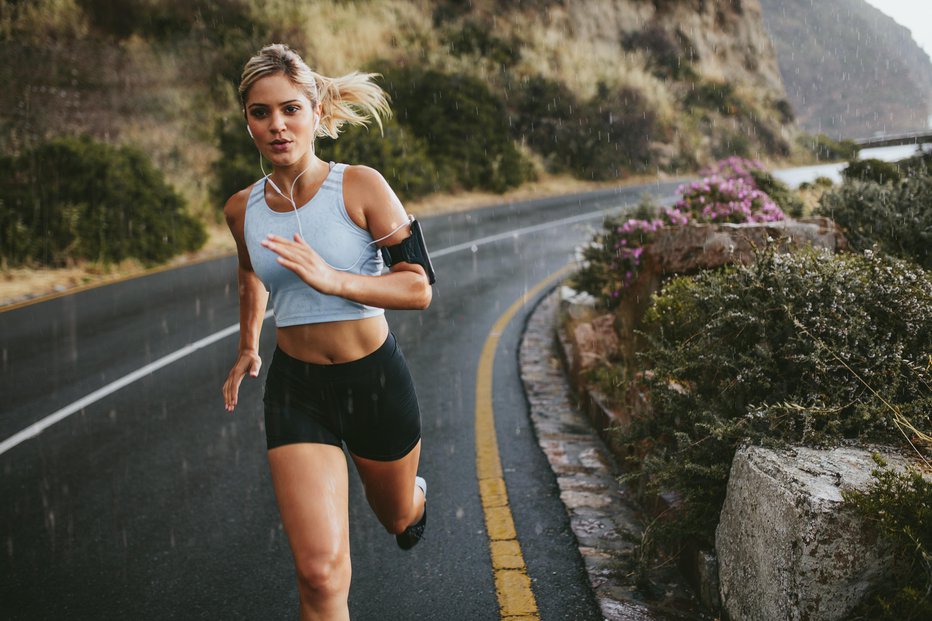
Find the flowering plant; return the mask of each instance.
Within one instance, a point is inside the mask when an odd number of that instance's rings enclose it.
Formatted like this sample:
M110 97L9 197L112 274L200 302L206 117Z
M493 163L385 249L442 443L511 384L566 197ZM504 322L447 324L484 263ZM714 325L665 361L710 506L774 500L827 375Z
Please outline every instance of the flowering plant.
M711 176L678 189L682 197L673 207L683 213L688 214L688 218L697 222L722 223L768 222L786 219L785 215L767 194L756 188L754 184L740 177L726 178Z
M727 158L719 160L707 166L700 170L700 175L704 177L718 176L719 177L733 179L742 179L751 185L755 185L754 177L753 175L754 171L764 171L766 170L762 163L757 160L750 160L736 156L732 156Z
M759 162L733 157L718 162L710 168L713 174L693 183L677 188L681 198L672 207L660 209L648 201L641 204L634 214L642 216L624 219L610 218L606 220L603 231L581 252L585 263L574 279L574 286L596 296L609 308L617 306L626 291L635 281L640 268L645 247L652 242L657 231L668 226L684 226L690 223L726 223L769 222L786 219L785 214L768 195L757 187L752 171L763 172L763 167Z

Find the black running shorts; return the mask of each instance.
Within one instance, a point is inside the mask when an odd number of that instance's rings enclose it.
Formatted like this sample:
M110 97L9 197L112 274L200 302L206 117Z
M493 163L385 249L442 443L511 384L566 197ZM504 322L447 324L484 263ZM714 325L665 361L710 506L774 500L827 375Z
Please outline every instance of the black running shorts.
M323 365L306 362L293 358L277 347L268 371L264 396L266 437L268 449L292 443L322 443L341 447L344 441L352 454L365 458L383 461L393 461L405 456L420 440L420 418L416 392L403 354L391 332L381 347L363 358L346 363Z

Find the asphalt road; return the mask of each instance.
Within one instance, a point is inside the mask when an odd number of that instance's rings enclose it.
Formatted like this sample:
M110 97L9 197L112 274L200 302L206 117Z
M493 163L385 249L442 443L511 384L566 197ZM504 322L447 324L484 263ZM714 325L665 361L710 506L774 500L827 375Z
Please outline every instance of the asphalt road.
M0 619L85 619L296 619L297 595L288 547L279 521L265 459L261 396L265 373L244 383L238 408L232 415L224 411L220 388L236 353L236 334L212 342L77 410L39 434L0 453ZM424 312L389 312L389 321L404 350L416 382L423 418L422 474L428 480L430 514L426 540L409 553L401 552L370 512L351 466L350 508L353 581L349 604L354 620L491 620L500 618L475 470L474 416L476 371L481 348L495 320L522 294L572 259L573 250L601 223L597 211L635 204L645 190L666 197L675 186L666 184L504 205L423 220L438 277L431 308ZM101 287L0 314L0 442L112 382L238 322L234 258L224 258ZM516 348L531 302L508 324L496 354L493 402L501 459L517 531L542 619L582 621L599 618L552 474L532 434L516 362ZM267 364L275 344L272 319L265 322L260 353Z

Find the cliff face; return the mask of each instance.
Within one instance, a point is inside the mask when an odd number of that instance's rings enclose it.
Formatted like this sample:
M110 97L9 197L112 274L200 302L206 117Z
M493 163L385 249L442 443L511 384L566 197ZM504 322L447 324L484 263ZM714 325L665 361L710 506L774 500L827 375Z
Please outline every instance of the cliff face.
M926 128L932 108L932 64L928 55L916 44L908 30L863 0L761 0L766 27L773 39L788 97L803 128L812 133L823 132L838 138L866 137L878 132L899 132Z
M551 93L566 88L565 117L551 119L601 149L594 157L605 160L620 149L604 145L604 135L612 134L619 144L631 143L624 135L643 139L643 148L629 152L627 170L690 170L712 158L730 155L786 155L791 149L794 128L772 46L762 27L760 0L472 0L359 0L352 2L268 0L260 5L243 0L191 0L190 6L161 0L41 0L41 10L8 0L0 0L5 21L0 22L0 55L7 89L0 93L0 148L13 153L44 139L64 133L86 133L110 142L131 142L145 149L194 202L204 196L210 165L219 155L214 127L222 119L236 120L238 103L228 85L245 59L268 40L286 41L302 52L313 68L327 75L368 68L414 67L480 79L515 119L533 80L546 80ZM511 136L545 170L555 158L521 134ZM49 93L62 103L54 108L32 104ZM637 130L614 130L624 124Z
M631 40L646 31L661 31L667 34L677 53L703 77L720 81L726 80L764 91L773 97L783 97L783 87L773 47L763 27L759 0L585 0L570 2L473 3L475 15L505 21L498 28L522 41L522 53L530 62L526 68L569 80L581 81L580 86L585 88L592 79L624 79L626 73L637 73L637 66L645 63L644 55L632 54ZM645 52L660 52L656 47Z

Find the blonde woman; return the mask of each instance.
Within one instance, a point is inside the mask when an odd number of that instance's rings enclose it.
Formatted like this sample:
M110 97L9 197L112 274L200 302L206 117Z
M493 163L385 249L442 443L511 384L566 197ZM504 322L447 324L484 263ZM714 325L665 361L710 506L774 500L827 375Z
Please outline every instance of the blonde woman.
M230 198L223 211L237 246L240 313L239 354L222 389L227 411L233 411L244 376L256 377L262 363L258 354L260 330L269 294L272 298L277 346L268 371L263 400L270 469L280 513L294 558L302 619L349 619L347 604L351 573L348 531L348 471L342 448L344 442L357 468L371 508L401 548L408 549L420 540L426 521L426 483L417 474L420 451L420 417L414 387L402 353L387 324L383 309L425 309L433 293L424 266L399 258L384 275L379 247L408 243L414 232L402 205L380 173L368 167L324 162L315 155L315 138L324 135L336 138L342 123L363 124L372 118L379 124L389 110L385 95L368 74L353 73L336 79L314 74L297 54L283 44L268 45L246 63L239 88L247 129L261 155L271 163L271 173Z

